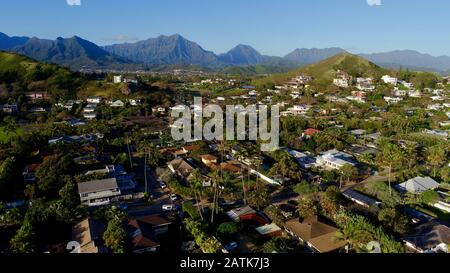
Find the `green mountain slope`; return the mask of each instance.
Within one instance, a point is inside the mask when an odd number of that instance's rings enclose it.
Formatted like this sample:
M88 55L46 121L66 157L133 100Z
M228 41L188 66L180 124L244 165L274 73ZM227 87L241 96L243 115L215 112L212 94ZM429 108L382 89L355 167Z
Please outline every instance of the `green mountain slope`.
M19 96L25 92L36 91L48 92L55 99L62 97L76 97L76 91L87 81L79 74L71 72L68 68L64 68L56 65L36 61L27 57L12 53L0 51L0 84L4 87L0 95L2 100L6 100Z
M283 83L293 77L304 74L314 77L313 85L325 88L331 84L335 76L337 70L342 70L348 73L354 77L379 77L389 72L389 71L378 66L373 63L358 56L353 55L349 53L341 53L332 57L315 64L308 65L298 69L282 74L275 75L261 79L255 80L255 85L260 86L269 86Z
M40 61L44 61L71 67L72 69L91 68L113 68L116 66L130 64L130 62L124 58L116 56L102 49L93 43L75 36L67 39L59 38L55 40L47 40L35 38L32 38L22 45L9 49L10 51L27 56Z

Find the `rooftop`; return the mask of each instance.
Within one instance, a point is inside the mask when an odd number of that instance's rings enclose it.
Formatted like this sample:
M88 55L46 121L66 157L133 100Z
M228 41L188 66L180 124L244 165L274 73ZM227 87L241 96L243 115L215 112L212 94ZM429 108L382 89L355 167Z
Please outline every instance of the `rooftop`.
M78 183L78 190L80 194L87 193L97 192L118 189L118 184L116 178L108 178L110 179L97 180L93 180L88 182Z
M440 184L431 178L429 177L416 177L414 178L409 180L403 183L396 186L400 191L406 191L412 193L421 193L430 190L438 188Z

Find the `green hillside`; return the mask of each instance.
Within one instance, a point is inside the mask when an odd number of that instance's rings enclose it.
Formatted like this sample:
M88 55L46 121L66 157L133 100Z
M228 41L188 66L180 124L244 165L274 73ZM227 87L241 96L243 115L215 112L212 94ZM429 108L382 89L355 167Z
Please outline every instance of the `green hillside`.
M341 53L318 63L309 65L289 72L288 73L275 75L261 79L255 80L254 84L259 87L269 87L272 85L280 84L292 78L301 74L305 74L314 77L314 81L310 84L314 86L326 88L331 84L333 79L336 75L336 70L342 70L348 73L354 77L378 77L390 72L360 57L347 53Z
M222 70L221 69L221 73L232 75L247 76L254 76L268 74L281 73L285 73L292 69L291 67L283 66L261 65L252 65L248 66L238 66L228 67Z
M70 71L69 69L46 63L42 63L20 55L4 52L0 52L0 95L2 100L18 96L24 92L35 91L42 91L49 92L55 99L61 97L74 97L77 91L86 81L81 75Z

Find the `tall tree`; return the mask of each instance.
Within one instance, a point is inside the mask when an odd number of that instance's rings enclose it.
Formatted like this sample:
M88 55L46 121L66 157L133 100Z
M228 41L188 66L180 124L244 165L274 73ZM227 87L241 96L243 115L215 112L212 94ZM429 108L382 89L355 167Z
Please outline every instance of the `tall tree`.
M34 229L31 223L30 222L25 220L22 225L20 229L17 232L15 236L11 239L10 243L12 252L15 253L22 253L20 254L29 253L34 253L36 250L36 246L34 245L35 235Z
M446 150L442 147L439 145L437 145L432 147L427 150L427 158L430 163L433 167L433 177L436 177L436 169L444 163L447 158L446 157Z
M381 152L378 155L377 161L383 166L388 168L389 172L388 177L389 189L391 196L392 194L392 185L391 187L392 179L392 169L402 162L403 158L403 154L401 150L398 146L391 143L386 143L382 148Z
M192 177L191 182L196 201L196 206L198 210L198 212L202 220L203 220L203 215L201 207L202 198L203 182L203 178L201 173L199 169L195 169L192 174Z

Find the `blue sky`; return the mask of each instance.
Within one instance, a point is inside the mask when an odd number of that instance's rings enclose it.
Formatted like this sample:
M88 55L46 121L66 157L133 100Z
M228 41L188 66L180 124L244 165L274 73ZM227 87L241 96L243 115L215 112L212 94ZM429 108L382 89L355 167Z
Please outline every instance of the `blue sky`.
M221 54L240 43L250 45L262 53L272 55L284 55L296 48L326 47L339 46L352 52L365 53L379 52L397 49L412 49L435 55L450 55L450 36L448 32L450 24L450 1L445 0L274 0L84 0L5 0L0 2L0 31L10 35L36 36L42 38L70 37L77 35L101 45L146 39L161 34L168 35L178 33L200 44L204 48ZM68 5L68 1L81 1L81 5ZM381 5L369 5L367 1L372 1Z

